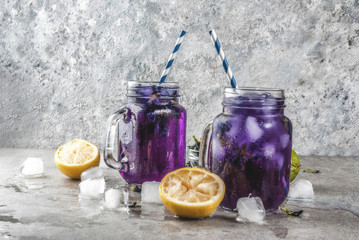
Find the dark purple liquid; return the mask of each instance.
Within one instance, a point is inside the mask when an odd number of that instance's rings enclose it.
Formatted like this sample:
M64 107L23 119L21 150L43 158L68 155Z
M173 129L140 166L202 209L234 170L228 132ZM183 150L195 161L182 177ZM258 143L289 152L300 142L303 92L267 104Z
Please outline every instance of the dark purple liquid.
M210 158L213 172L220 176L225 183L226 187L226 192L223 200L221 206L231 209L235 209L237 200L242 197L247 197L250 193L261 198L266 209L269 210L277 209L287 196L289 188L290 169L291 161L292 133L292 128L290 120L284 116L283 111L284 105L284 101L278 101L272 97L267 95L253 95L245 97L239 97L232 99L238 106L225 105L224 112L215 118L213 125L212 140Z
M185 166L185 149L186 143L185 139L186 127L186 110L177 102L178 98L175 92L163 87L149 86L143 87L138 90L141 96L132 97L127 106L131 111L131 119L134 119L132 141L122 146L122 154L127 157L127 162L123 161L124 168L120 172L122 176L127 182L141 184L146 181L160 181L168 173L174 170Z

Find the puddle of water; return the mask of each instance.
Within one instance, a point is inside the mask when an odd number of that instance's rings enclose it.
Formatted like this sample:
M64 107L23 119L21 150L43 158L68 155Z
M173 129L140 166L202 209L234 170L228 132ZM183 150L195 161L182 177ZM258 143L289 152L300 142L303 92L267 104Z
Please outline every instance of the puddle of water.
M356 216L359 217L359 204L353 195L352 197L349 196L336 196L334 197L323 197L312 202L298 201L288 200L288 204L295 206L314 209L329 210L342 210L350 212Z
M24 192L18 185L14 184L11 184L3 186L6 188L11 188L15 190L15 192Z
M156 204L141 204L141 212L140 217L143 219L162 220L166 219L165 218L166 213L166 209L164 205Z

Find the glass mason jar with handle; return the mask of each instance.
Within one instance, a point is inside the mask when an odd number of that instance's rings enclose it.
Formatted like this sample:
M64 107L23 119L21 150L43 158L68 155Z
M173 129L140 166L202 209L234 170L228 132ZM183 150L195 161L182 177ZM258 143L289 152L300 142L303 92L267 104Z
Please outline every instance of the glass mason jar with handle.
M285 199L289 191L292 139L292 126L290 121L284 114L284 91L280 89L248 88L225 88L223 104L223 112L205 127L203 134L200 152L200 165L221 177L226 186L226 192L221 206L228 209L235 209L237 200L242 197L247 197L250 193L254 196L261 198L266 210L276 210Z
M128 81L127 95L127 103L122 107L108 119L104 151L104 159L106 164L110 167L119 170L120 174L128 183L141 184L146 181L160 181L168 173L174 170L185 166L185 153L186 143L185 139L186 127L186 111L179 103L179 88L178 83L174 83L166 82L160 85L156 82Z

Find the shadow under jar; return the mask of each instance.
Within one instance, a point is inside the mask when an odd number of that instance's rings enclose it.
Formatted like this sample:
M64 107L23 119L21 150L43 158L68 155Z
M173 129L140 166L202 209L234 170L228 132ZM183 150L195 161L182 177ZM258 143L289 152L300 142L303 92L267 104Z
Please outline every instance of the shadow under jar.
M127 103L108 119L104 153L104 159L106 164L110 167L119 170L120 174L128 183L141 184L146 181L160 181L168 173L174 170L185 166L186 130L186 111L179 103L179 88L178 83L173 83L167 82L160 85L156 82L128 81L127 95Z
M235 209L237 200L242 197L247 197L250 193L255 197L261 197L266 211L276 210L285 199L289 190L292 140L292 125L290 121L284 114L284 91L280 89L248 88L241 88L237 89L225 88L223 104L223 112L205 127L200 150L200 164L212 172L220 176L226 185L226 192L221 206L227 209Z

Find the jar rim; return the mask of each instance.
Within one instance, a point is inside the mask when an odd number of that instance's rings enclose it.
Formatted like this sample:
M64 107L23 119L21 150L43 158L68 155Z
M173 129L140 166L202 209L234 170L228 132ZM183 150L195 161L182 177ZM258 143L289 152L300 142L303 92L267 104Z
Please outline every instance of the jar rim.
M159 84L159 82L130 80L128 81L126 97L148 98L153 98L170 99L181 96L179 94L179 92L180 88L178 82L166 82Z
M231 106L236 108L257 109L261 109L265 108L272 109L283 109L285 106L284 102L285 102L284 90L277 88L270 88L252 87L232 88L226 87L224 91L224 99L222 103L223 106Z
M246 94L255 93L259 94L268 93L272 95L273 97L278 98L285 98L284 95L284 91L283 89L275 88L271 88L263 87L265 88L257 87L246 87L234 88L226 87L224 91L225 94L245 95Z
M138 88L143 87L156 86L163 87L172 88L176 89L179 88L179 82L165 82L160 84L158 81L146 81L132 80L128 80L127 83L128 90L130 88Z

